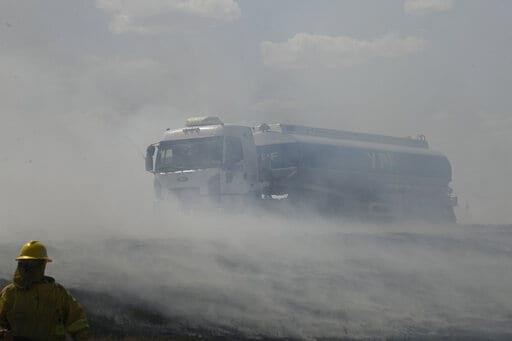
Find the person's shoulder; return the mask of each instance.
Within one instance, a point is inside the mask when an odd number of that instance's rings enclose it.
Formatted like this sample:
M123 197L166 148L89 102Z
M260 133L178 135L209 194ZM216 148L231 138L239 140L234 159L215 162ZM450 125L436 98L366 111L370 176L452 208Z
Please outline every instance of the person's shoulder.
M60 283L55 281L53 278L49 277L45 277L45 282L53 286L59 293L60 294L67 296L71 296L70 292L61 284Z
M45 276L44 279L44 283L45 283L54 287L58 290L66 290L64 286L58 282L53 278L48 276Z
M1 297L4 297L15 291L17 288L14 283L10 282L7 284L1 289L0 294Z

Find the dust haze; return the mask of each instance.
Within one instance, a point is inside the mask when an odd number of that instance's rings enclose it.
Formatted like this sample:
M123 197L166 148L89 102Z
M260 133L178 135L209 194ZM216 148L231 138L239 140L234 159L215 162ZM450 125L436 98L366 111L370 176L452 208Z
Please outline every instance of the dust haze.
M210 324L239 330L247 334L305 338L337 336L359 337L423 335L448 335L459 330L468 335L510 335L512 314L512 228L505 226L484 227L469 224L511 224L512 127L511 99L507 92L512 84L509 3L460 1L323 2L219 1L149 2L100 0L50 3L4 1L0 6L0 189L0 278L10 278L14 268L13 258L22 242L37 238L47 243L55 260L48 271L66 286L106 293L120 299L132 298L171 316L183 317L192 324ZM459 196L458 226L396 225L367 225L288 211L279 214L257 209L228 213L196 208L186 214L173 201L158 209L153 206L152 176L144 171L143 154L145 146L158 140L166 127L181 127L186 117L212 113L231 123L285 122L401 136L426 134L432 148L444 152L453 164L455 193Z

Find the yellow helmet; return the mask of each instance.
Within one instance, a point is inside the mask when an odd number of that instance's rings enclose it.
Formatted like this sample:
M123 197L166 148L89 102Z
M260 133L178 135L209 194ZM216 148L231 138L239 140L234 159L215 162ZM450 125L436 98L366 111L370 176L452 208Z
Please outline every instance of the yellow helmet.
M41 242L33 240L26 243L21 247L19 255L16 259L17 261L22 260L45 260L51 263L52 259L48 257L46 248Z

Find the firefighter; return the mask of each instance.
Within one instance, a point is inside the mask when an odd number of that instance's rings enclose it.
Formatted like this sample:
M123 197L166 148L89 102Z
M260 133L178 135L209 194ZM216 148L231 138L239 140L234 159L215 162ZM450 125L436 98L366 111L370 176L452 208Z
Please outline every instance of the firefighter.
M76 340L87 340L89 325L82 307L66 289L52 278L44 275L46 264L52 261L48 256L46 248L40 241L30 241L21 247L19 255L16 259L18 263L12 282L3 289L0 294L0 336L3 330L4 340L65 340L69 336Z

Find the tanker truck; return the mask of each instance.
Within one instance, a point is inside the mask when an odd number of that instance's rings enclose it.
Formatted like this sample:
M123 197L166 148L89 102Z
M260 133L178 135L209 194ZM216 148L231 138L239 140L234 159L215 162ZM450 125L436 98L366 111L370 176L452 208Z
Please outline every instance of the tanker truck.
M162 140L149 146L146 153L146 170L154 174L154 189L157 200L172 196L184 201L195 202L202 200L217 202L241 202L283 199L295 207L315 209L323 213L338 214L349 217L387 219L418 218L423 220L443 222L455 222L454 208L458 200L451 191L452 172L450 163L444 155L431 150L424 136L414 138L389 136L277 123L273 124L263 124L253 127L225 124L217 117L188 118L184 128L165 131Z

